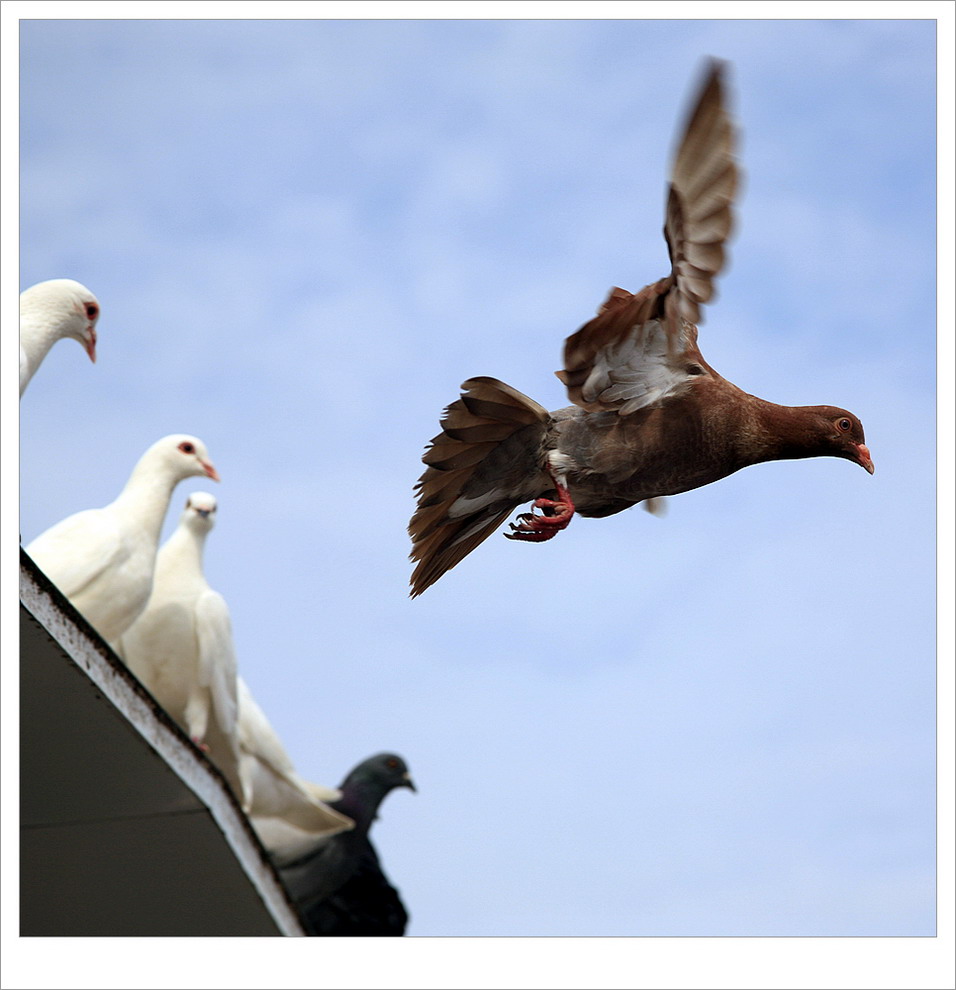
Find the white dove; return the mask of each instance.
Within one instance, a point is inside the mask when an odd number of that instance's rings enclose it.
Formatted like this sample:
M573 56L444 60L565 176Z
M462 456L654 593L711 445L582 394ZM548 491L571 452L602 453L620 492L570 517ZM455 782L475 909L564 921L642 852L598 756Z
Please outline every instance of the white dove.
M240 768L245 809L264 845L273 852L297 839L314 841L317 836L333 834L354 827L351 819L329 807L325 802L336 800L342 796L340 791L324 787L301 778L295 771L292 761L264 713L256 702L242 677L237 677Z
M36 284L20 294L20 344L19 389L21 396L51 347L60 339L69 337L81 342L91 361L96 361L96 324L100 314L100 304L92 292L80 283L71 279L53 279Z
M219 477L201 440L187 434L171 434L154 443L141 457L117 499L103 508L86 510L67 517L34 539L25 549L40 568L109 643L116 642L145 608L152 588L154 567L161 528L174 486L183 479L203 474L217 481Z
M118 653L165 709L218 766L241 799L237 729L237 666L228 607L223 597L210 587L203 573L203 554L206 538L214 524L217 502L213 495L197 491L189 496L177 528L157 553L153 587L146 608L121 638Z

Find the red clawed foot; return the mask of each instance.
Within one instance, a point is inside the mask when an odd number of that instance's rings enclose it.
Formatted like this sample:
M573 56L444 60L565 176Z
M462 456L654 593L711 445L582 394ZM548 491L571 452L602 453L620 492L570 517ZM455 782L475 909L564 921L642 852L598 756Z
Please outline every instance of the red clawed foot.
M194 743L199 749L205 753L209 753L209 746L203 742L200 738L196 737L190 737Z
M538 498L533 504L533 508L543 509L543 514L536 514L532 511L517 516L518 522L509 524L512 532L503 534L510 539L531 542L543 542L552 538L561 530L567 527L574 513L575 508L567 489L552 477L558 496L557 500Z

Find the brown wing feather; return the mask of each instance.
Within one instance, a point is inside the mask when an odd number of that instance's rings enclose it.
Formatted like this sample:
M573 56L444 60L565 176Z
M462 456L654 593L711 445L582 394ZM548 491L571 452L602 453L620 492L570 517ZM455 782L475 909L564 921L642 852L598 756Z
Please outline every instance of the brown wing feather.
M594 318L566 340L564 350L564 369L556 372L557 377L566 385L570 401L590 411L599 411L606 408L604 403L585 400L581 390L592 371L598 355L615 345L653 319L663 319L666 296L673 283L669 277L645 287L635 295L615 286Z
M714 298L714 279L724 265L724 243L731 229L731 205L738 180L732 123L724 105L723 62L711 61L675 155L667 201L664 232L672 264L671 274L633 294L615 287L594 318L565 341L563 370L556 373L567 387L571 401L592 412L616 407L613 402L587 400L581 390L598 362L614 361L614 350L629 338L639 338L648 322L659 319L668 336L668 350L674 355L696 351L696 334L685 324L700 322L700 304Z
M724 99L723 63L712 60L697 101L688 119L672 168L664 231L671 257L677 315L691 323L699 323L701 318L699 304L713 299L713 281L724 265L724 244L732 228L732 202L739 182L735 153L735 133Z
M471 552L503 523L516 506L535 496L547 477L542 482L540 461L550 415L542 406L497 379L480 377L463 382L461 397L446 408L441 422L442 432L434 438L422 459L427 467L416 486L419 504L408 526L413 545L410 559L418 562L411 579L412 597L417 596Z

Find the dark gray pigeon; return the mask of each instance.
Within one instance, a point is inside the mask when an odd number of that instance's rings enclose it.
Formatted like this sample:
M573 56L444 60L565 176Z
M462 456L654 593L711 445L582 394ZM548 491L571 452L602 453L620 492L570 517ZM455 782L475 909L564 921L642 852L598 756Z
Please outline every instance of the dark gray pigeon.
M383 799L394 788L405 787L416 790L404 760L392 753L381 753L367 759L353 769L340 786L342 797L329 805L355 821L355 829L319 839L310 849L285 859L275 858L282 878L297 907L307 934L341 936L403 936L409 917L397 891L382 872L376 852L367 836Z

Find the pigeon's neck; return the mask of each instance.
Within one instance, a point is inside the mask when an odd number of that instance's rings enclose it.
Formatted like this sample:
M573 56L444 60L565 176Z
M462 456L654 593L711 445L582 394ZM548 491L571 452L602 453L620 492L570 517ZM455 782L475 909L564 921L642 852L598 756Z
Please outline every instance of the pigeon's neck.
M179 574L192 574L202 580L203 558L206 534L197 532L187 525L180 524L160 550L157 559L157 576L163 568L174 567Z
M54 343L64 335L61 323L50 314L41 309L32 308L31 310L21 313L19 341L27 360L31 374L36 370Z
M819 415L815 407L797 407L778 405L753 396L747 396L751 400L748 405L745 424L738 432L741 455L748 465L774 460L807 458L830 452L820 447Z
M334 808L351 818L355 823L354 833L366 834L377 816L378 809L387 792L383 792L380 786L373 783L346 781L341 787L342 797L332 804Z
M163 521L166 514L173 489L180 478L172 475L160 465L148 459L143 459L135 467L126 485L113 504L116 510L129 517L136 520L136 525L158 544Z

